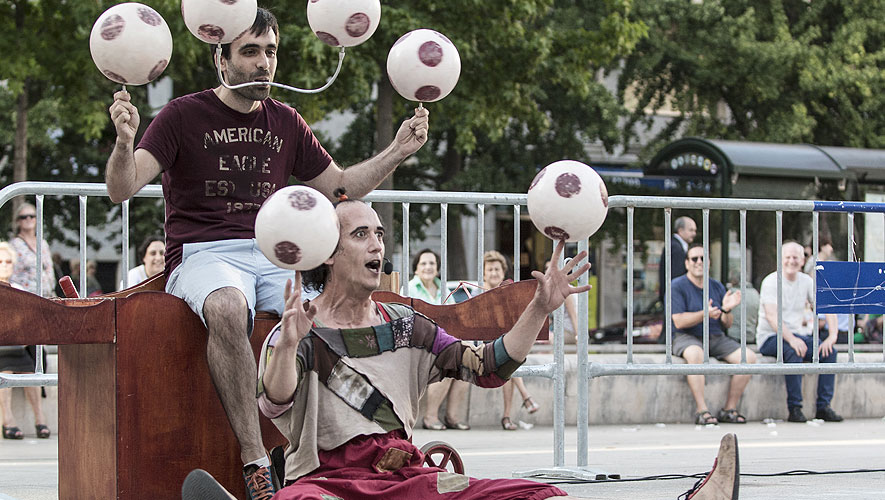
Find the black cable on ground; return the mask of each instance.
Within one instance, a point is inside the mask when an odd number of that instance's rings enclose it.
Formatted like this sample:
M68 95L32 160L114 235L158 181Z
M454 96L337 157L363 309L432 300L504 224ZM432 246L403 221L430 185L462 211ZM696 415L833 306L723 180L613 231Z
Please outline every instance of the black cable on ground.
M575 484L598 483L612 483L631 482L701 478L705 477L709 472L693 474L667 474L634 478L629 478L598 480L556 480L546 482L549 484ZM847 474L868 473L885 472L885 469L855 469L851 470L818 471L802 470L795 470L773 473L741 473L740 477L767 477L790 476L821 475ZM545 479L542 477L535 479Z

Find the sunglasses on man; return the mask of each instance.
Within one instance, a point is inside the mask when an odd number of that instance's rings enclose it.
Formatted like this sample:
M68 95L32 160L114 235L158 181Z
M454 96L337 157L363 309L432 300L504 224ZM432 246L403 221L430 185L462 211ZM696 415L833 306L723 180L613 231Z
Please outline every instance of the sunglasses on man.
M698 262L699 261L703 262L704 258L703 255L699 255L701 256L695 256L689 257L689 260L694 263Z
M18 220L35 219L37 215L33 214L23 214L18 216Z

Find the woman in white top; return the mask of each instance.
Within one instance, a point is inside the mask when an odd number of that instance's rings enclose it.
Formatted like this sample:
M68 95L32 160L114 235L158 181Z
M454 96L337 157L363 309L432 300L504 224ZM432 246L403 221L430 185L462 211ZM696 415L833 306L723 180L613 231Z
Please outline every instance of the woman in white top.
M138 248L138 255L143 264L129 270L128 275L128 285L121 281L120 286L120 290L134 286L163 271L165 266L165 243L163 235L151 235L146 238Z

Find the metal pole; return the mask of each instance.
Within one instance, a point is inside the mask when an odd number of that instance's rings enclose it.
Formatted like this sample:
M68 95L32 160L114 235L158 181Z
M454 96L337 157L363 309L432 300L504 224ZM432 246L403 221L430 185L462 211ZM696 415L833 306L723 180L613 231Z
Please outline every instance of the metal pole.
M627 282L626 291L626 314L627 318L626 323L627 357L626 361L628 364L633 363L633 355L634 303L634 207L628 205L627 210L627 274L626 278Z
M514 223L513 238L514 244L513 277L513 281L516 282L520 281L520 267L521 261L520 257L521 251L520 224L521 220L520 213L520 205L513 205L513 215Z
M747 280L746 275L746 251L747 247L746 232L746 218L747 214L746 210L740 210L740 239L741 243L740 258L740 289L742 298L740 303L741 317L740 333L741 339L741 363L746 363L747 335L746 326L747 328L746 292L745 284Z
M483 284L483 271L484 235L484 226L485 204L479 203L477 206L477 231L476 235L477 241L477 260L476 258L477 266L477 282L481 287Z
M447 284L448 277L447 248L447 239L448 225L447 221L448 215L448 204L442 203L440 206L440 215L441 241L440 254L441 258L440 269L440 276L442 289L444 294L442 298L444 301L449 292Z
M783 236L782 235L782 211L776 211L776 244L777 266L777 364L783 363L783 313L782 309L783 305L783 276L782 253Z
M703 209L702 213L703 225L703 254L704 258L703 267L703 337L704 354L703 361L705 364L709 363L709 268L709 209Z
M410 269L409 260L409 212L410 202L402 202L402 240L401 271L403 278L401 281L405 297L409 297L409 277L413 270Z

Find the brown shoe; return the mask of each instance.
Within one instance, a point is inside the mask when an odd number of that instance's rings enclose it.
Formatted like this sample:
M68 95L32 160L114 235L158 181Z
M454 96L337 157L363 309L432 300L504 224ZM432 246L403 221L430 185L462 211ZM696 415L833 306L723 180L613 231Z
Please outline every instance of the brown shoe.
M737 441L735 434L726 434L722 439L717 457L711 470L704 479L700 481L690 490L684 494L687 500L738 500L739 488L739 459Z

